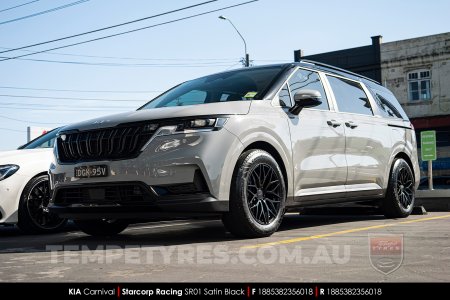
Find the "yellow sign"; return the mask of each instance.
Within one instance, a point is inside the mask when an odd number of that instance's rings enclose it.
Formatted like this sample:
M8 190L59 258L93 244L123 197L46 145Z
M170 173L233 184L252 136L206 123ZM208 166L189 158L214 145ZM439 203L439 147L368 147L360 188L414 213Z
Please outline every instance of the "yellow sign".
M258 93L256 92L249 92L243 97L246 98L254 98L254 96Z

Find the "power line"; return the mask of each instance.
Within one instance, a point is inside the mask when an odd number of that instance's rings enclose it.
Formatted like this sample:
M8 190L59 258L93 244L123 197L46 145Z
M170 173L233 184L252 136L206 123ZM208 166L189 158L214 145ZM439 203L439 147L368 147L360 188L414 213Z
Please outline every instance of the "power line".
M0 52L1 53L5 53L9 52L28 48L55 42L64 40L85 35L102 31L118 27L127 25L138 22L166 15L185 10L218 1L219 0L212 0L192 5L169 11L168 11L147 17L134 20L122 23L101 28L81 33L52 40L15 48L5 51Z
M0 130L3 130L17 132L27 132L24 130L19 130L7 128L0 128Z
M20 7L30 4L35 3L33 2L37 2L40 0L33 0L35 1L31 1L18 5L4 9L0 10L0 13L6 11L14 9Z
M174 67L178 68L182 67L189 68L208 67L212 67L219 66L217 67L227 66L228 61L226 62L214 62L191 64L138 64L116 63L83 62L77 61L62 61L54 60L34 59L18 58L18 60L31 61L37 62L56 63L64 64L83 65L95 66L116 67ZM6 57L0 56L0 58L8 58Z
M26 120L19 119L13 118L8 117L0 115L0 119L1 118L14 121L26 123L33 124L50 125L54 125L64 124L66 123L50 122L38 122Z
M83 3L88 1L90 0L80 0L75 2L69 3L65 5L57 7L47 10L36 13L29 15L13 19L1 22L0 21L0 25L4 25L5 24L14 22L34 17L45 14L63 9Z
M114 59L121 60L126 60L149 61L184 61L182 62L189 61L210 61L231 62L239 60L239 58L146 58L132 57L110 56L87 55L70 53L52 52L45 52L48 54L62 56L84 57L89 58ZM255 59L252 61L269 62L292 62L292 60L286 59L270 59L267 58L263 59ZM9 50L14 49L9 47L0 47L0 49L5 49ZM18 50L24 52L34 52L29 50Z
M24 98L43 99L65 100L89 101L94 101L115 102L135 102L150 101L147 99L115 99L95 98L87 98L67 97L62 97L42 96L22 95L18 95L0 94L0 97Z
M3 61L20 58L27 56L33 55L55 50L83 44L104 39L122 35L143 30L156 27L173 23L193 18L213 13L224 10L249 4L260 0L252 0L245 2L241 3L224 7L218 9L212 10L205 12L192 15L185 17L172 20L152 25L139 28L118 33L97 38L80 42L75 43L44 50L39 51L12 57L5 58L0 60L0 62Z
M0 105L10 107L29 107L30 109L35 107L44 108L56 108L60 107L75 108L84 108L88 109L92 108L99 109L107 108L116 109L126 109L131 107L135 107L135 105L128 106L118 105L120 106L115 105L111 105L107 106L103 105L92 105L86 104L81 105L78 103L71 102L69 105L55 104L29 103L9 102L0 102Z
M19 110L23 110L32 111L36 110L43 111L60 111L73 112L77 111L82 112L103 112L107 111L116 112L125 111L128 109L129 111L133 110L133 111L137 109L124 108L120 108L120 110L106 109L102 108L100 109L68 109L48 108L40 108L20 107L8 107L0 106L0 108L4 109Z
M86 55L69 53L51 52L46 52L46 54L65 56L82 57L91 58L112 59L123 60L127 60L150 61L231 61L235 61L240 58L148 58L126 57L108 56ZM2 49L13 50L13 48L4 47L0 47ZM34 51L28 50L18 50L24 52L32 52Z
M149 90L151 91L121 91L101 90L85 90L65 89L58 89L38 88L20 87L4 86L0 86L1 89L8 89L25 90L46 91L66 92L70 92L91 93L160 93L164 91Z

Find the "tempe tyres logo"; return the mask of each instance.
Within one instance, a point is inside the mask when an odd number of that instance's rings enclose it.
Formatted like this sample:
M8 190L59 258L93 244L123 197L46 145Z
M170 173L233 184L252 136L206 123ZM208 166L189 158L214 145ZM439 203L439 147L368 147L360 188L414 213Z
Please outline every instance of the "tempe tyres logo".
M387 275L397 270L401 265L403 261L403 235L383 235L369 235L369 256L372 267L376 270L386 275Z

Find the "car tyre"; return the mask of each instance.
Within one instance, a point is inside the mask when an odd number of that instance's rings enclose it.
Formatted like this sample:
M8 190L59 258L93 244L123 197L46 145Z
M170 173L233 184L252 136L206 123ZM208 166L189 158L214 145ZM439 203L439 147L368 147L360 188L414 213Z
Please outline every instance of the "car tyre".
M222 220L227 230L237 237L248 238L253 238L270 236L277 230L281 223L285 211L286 193L286 188L283 174L277 162L268 152L257 149L244 152L238 160L233 176L231 185L229 207L229 212L224 214Z
M80 230L87 234L94 236L109 236L116 235L120 233L128 227L129 223L125 220L121 220L113 219L115 220L107 219L102 219L98 220L74 220L74 222Z
M415 199L415 184L414 175L408 163L403 158L398 158L394 160L391 171L386 195L382 203L382 209L385 216L389 218L404 218L409 216L413 210Z
M50 192L49 180L48 175L41 175L33 178L29 181L22 192L18 210L18 227L24 232L30 234L52 233L58 231L64 227L67 221L50 212L48 209L49 202L51 197Z

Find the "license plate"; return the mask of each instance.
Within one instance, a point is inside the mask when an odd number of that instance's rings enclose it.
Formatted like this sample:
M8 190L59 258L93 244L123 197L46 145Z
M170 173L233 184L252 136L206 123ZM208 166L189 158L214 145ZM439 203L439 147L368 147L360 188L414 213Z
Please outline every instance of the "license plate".
M108 175L108 169L106 165L92 165L90 166L75 167L74 170L74 174L76 178L84 178L103 177L107 177Z

